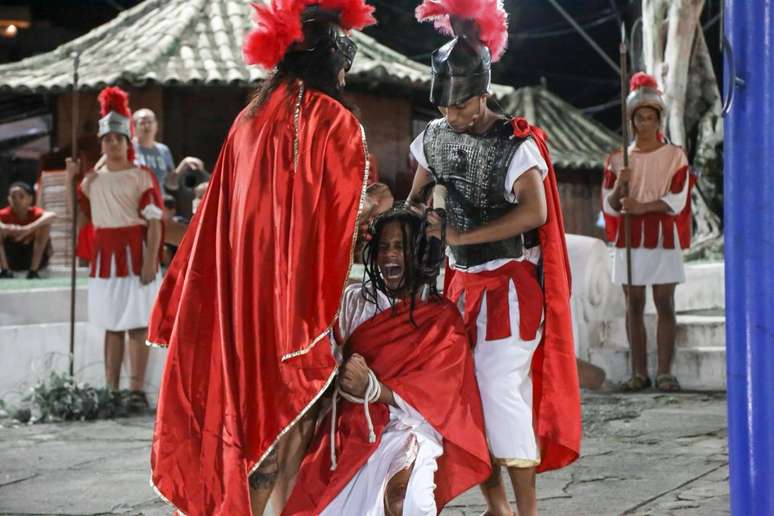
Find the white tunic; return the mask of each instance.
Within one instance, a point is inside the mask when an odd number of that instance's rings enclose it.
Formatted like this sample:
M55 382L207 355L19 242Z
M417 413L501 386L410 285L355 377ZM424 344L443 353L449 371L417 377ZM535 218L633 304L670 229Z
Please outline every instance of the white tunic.
M671 214L679 214L684 208L688 199L689 183L687 177L680 192L674 194L668 189L675 172L688 164L683 151L678 147L671 145L666 145L649 153L634 152L632 147L630 166L632 173L631 184L632 196L640 202L662 201L668 205ZM639 286L679 283L685 282L684 264L676 225L673 230L674 248L668 249L663 247L664 235L660 233L656 247L652 249L641 247L631 249L632 275L632 285ZM622 285L627 284L626 249L616 247L614 253L612 279L615 284ZM603 210L608 216L621 217L621 213L611 206L609 199L613 189L602 188ZM608 162L608 170L616 175L622 166L619 154L612 156ZM657 171L660 177L653 178Z
M149 172L135 167L119 171L110 171L104 167L86 176L81 185L82 192L90 201L92 222L98 230L110 230L133 226L146 226L148 220L161 220L161 208L152 203L140 206L143 193L155 187ZM150 313L162 280L161 271L157 273L153 281L147 285L142 285L139 278L129 265L129 274L125 276L117 275L115 257L111 260L109 277L90 277L88 283L88 307L89 321L97 326L110 331L123 331L147 327ZM132 264L131 251L126 245L127 263ZM100 264L100 250L91 258Z
M403 512L407 516L436 515L434 474L437 468L437 458L443 454L442 436L427 422L423 416L401 398L397 393L393 393L397 407L389 406L389 421L385 428L378 448L338 495L320 514L326 516L359 515L366 516L383 516L385 487L390 478L413 463L413 467L407 487ZM345 290L339 321L341 336L345 340L363 323L386 309L391 309L388 298L380 293L377 306L362 297L362 284L351 285Z

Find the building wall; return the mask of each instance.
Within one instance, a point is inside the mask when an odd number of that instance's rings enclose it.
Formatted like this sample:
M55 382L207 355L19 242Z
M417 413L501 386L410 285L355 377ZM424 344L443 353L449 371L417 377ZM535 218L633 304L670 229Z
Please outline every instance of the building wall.
M234 119L247 104L251 89L239 87L196 87L176 88L170 87L163 90L163 116L166 126L163 140L170 148L177 163L186 156L195 156L203 160L208 171L212 170Z
M558 186L566 233L576 234L600 238L604 239L604 231L597 224L601 208L601 172L590 170L571 171L559 170L557 174Z
M380 180L390 187L397 199L404 199L409 192L413 173L409 168L409 146L411 142L411 122L413 110L411 103L408 99L379 96L365 93L356 93L351 95L361 114L361 120L365 128L369 151L376 157L377 164Z

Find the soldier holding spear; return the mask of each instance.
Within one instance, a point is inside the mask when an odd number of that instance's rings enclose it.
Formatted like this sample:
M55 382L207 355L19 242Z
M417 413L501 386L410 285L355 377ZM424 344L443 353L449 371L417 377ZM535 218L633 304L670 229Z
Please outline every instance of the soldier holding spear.
M662 129L665 118L666 107L655 78L642 72L635 73L629 84L629 93L626 97L626 57L625 30L622 30L621 60L623 147L607 158L603 180L602 199L607 238L616 245L612 282L623 286L627 302L627 332L631 349L632 377L622 386L625 391L639 391L651 386L647 363L647 347L644 320L645 288L651 284L658 317L658 364L655 385L658 390L670 392L680 390L680 384L671 372L676 330L674 295L676 284L686 281L681 252L690 246L690 190L693 180L683 148L666 143ZM634 139L630 144L628 134L630 123Z

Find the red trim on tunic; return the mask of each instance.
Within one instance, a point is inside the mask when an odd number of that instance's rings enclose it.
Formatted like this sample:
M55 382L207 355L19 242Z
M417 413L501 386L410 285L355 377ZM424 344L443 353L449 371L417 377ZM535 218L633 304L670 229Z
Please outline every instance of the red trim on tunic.
M603 188L609 190L614 188L616 180L616 174L610 170L609 165L606 164L604 172L603 181Z
M683 189L685 185L685 182L689 174L689 170L687 166L684 166L675 173L672 179L670 187L670 192L674 194L680 193Z
M88 222L79 230L76 251L76 256L81 259L85 260L90 263L93 258L95 246L95 235L94 237L95 230L92 222Z
M680 249L686 249L690 248L691 228L691 190L696 182L696 176L691 173L689 166L683 166L674 175L669 188L669 192L676 194L680 193L685 186L685 180L689 181L687 198L684 208L679 214L661 213L652 212L641 215L630 215L631 225L631 249L641 248L654 249L659 248L659 236L663 234L661 248L666 249L675 249L674 230L677 226ZM625 248L625 230L620 217L604 213L606 225L605 229L608 241L615 242L616 248ZM609 159L605 169L603 183L603 188L608 190L612 188L608 180L609 175L615 176L609 168Z
M127 255L128 248L132 274L139 276L141 271L143 260L143 244L145 239L146 227L142 225L131 226L112 228L96 228L94 234L94 259L91 260L90 277L108 278L113 277L126 277L130 275L129 263ZM111 263L114 258L116 266L115 273L111 275Z
M512 333L510 325L510 309L508 297L510 283L513 279L519 304L519 317L520 321L519 336L524 341L534 340L541 322L543 303L543 292L537 280L536 267L529 261L512 261L494 270L473 273L455 269L446 296L456 304L464 293L464 308L463 319L473 346L477 341L477 321L484 295L487 295L487 320L486 341L498 340L510 337Z

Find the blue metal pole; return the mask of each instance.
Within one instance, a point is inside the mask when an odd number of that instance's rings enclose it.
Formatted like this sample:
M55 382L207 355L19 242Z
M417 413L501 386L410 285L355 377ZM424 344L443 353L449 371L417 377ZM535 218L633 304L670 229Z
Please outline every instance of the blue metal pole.
M725 96L731 95L732 71L745 82L735 88L733 103L725 120L724 176L726 295L726 329L731 507L733 516L774 516L774 2L770 0L725 0L725 30L733 50L733 64L727 58L725 70Z

